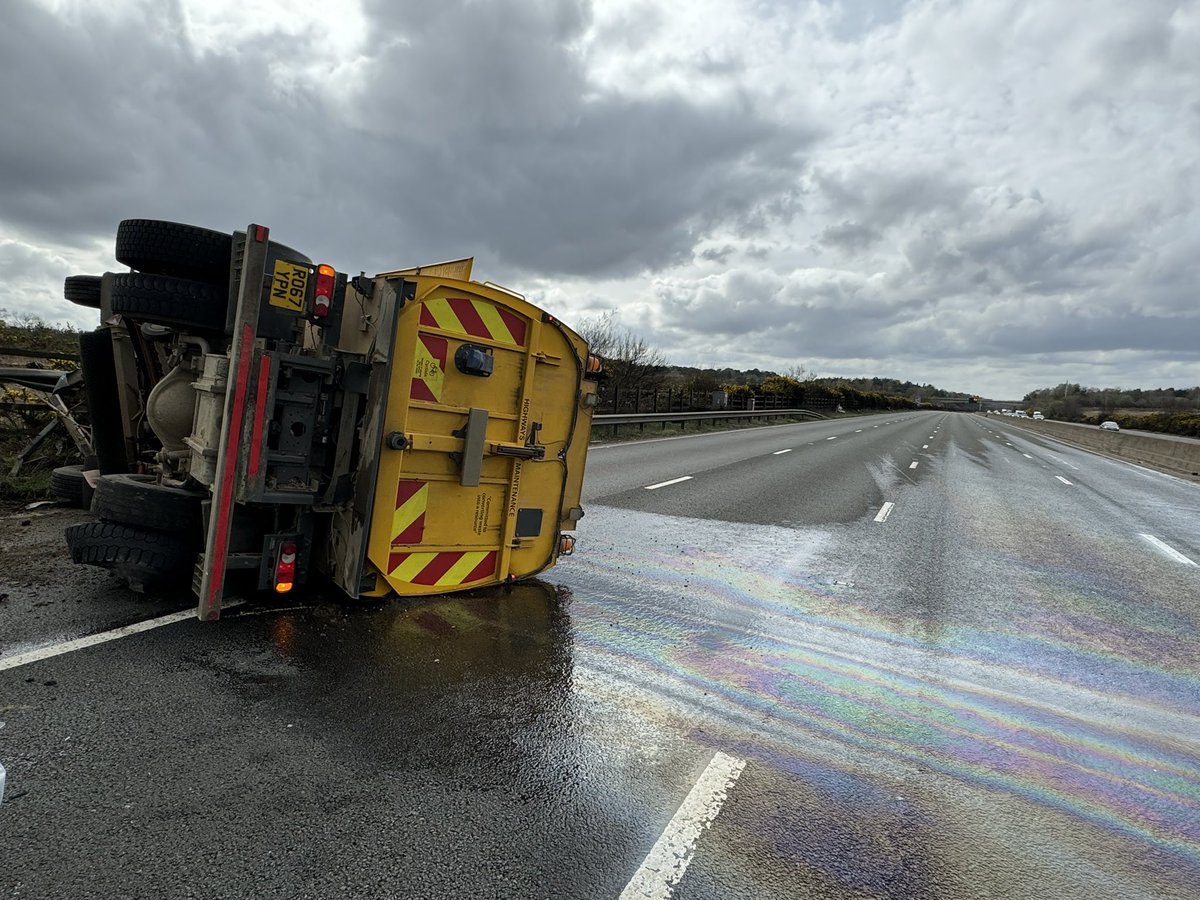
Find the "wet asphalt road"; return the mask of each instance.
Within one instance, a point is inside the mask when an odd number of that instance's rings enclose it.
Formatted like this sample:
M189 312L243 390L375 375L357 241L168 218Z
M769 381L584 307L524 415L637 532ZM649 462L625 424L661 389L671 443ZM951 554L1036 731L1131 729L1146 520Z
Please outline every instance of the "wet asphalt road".
M907 413L593 449L578 551L537 583L495 593L359 607L324 601L298 608L238 607L215 625L186 621L9 669L13 655L186 607L178 598L131 599L104 574L64 563L60 534L76 513L23 513L0 522L0 758L10 782L0 812L0 897L619 897L718 757L745 764L686 843L693 856L670 896L682 898L1014 897L1189 898L1200 895L1200 546L1200 487L1066 447L997 421L967 414Z

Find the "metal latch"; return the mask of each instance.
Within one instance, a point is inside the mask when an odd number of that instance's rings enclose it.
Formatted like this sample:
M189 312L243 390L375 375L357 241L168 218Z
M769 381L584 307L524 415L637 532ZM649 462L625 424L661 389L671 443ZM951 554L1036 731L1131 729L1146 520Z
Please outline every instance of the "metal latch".
M461 465L460 482L462 486L474 487L480 484L488 417L487 409L469 408L466 428L461 432L456 432L456 436L461 434L464 444L460 459Z

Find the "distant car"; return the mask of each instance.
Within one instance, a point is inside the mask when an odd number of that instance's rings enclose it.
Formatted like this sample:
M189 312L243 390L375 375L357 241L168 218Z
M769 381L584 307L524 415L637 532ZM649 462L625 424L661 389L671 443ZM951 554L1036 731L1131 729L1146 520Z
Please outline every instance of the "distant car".
M1119 431L1120 428L1117 422L1110 420L1106 420L1100 424L1099 428L1106 430Z
M1044 420L1045 416L1040 412L1035 412L1032 417L1035 420Z

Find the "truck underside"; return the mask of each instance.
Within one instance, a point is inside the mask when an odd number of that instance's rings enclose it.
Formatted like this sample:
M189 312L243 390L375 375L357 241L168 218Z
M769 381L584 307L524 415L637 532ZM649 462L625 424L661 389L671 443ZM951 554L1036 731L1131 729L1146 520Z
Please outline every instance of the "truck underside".
M80 341L99 469L93 506L98 521L67 530L75 561L112 568L136 586L191 576L201 618L216 618L229 591L289 590L319 573L352 597L434 594L507 582L537 574L573 548L586 455L598 366L580 336L513 292L470 280L471 260L350 278L270 240L266 227L254 225L232 235L152 220L126 220L118 232L117 259L136 270L97 278L102 327Z

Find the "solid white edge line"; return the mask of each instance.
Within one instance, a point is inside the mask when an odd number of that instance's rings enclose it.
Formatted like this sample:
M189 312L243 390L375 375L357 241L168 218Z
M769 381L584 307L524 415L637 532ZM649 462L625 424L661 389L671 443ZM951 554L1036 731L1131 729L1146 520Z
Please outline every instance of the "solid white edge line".
M1169 557L1184 564L1197 567L1197 563L1185 555L1159 539L1149 534L1141 533L1138 535L1154 546Z
M917 468L919 464L918 461L914 461L910 464L909 469L913 469Z
M620 900L666 900L683 877L695 851L695 845L702 832L711 825L720 811L729 791L737 780L746 764L744 760L717 752L670 821L640 867L620 895Z
M104 643L196 617L196 609L191 608L154 619L135 623L105 632L75 639L58 644L14 655L6 658L0 656L0 671L10 669L77 650ZM223 609L229 609L241 604L241 600L223 603Z
M1056 478L1061 482L1067 485L1073 485L1073 483L1061 475L1057 475Z
M776 451L771 455L780 455L792 452L792 448L784 449L782 450Z
M885 502L874 519L875 522L882 523L887 519L894 507L894 502Z
M646 490L655 490L667 486L672 485L686 481L691 480L694 476L684 476L678 478L645 487Z

